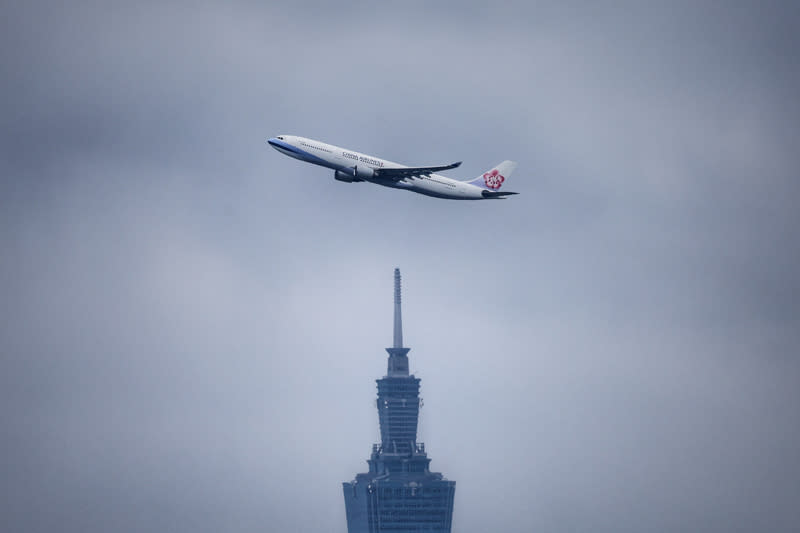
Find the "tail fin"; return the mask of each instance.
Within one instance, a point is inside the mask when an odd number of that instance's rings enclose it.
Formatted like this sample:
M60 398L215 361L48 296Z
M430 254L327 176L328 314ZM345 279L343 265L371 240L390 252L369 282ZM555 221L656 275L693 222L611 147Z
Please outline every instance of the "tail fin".
M498 191L501 187L503 183L517 167L517 162L506 160L496 166L492 169L484 173L480 176L467 182L474 185L490 191Z

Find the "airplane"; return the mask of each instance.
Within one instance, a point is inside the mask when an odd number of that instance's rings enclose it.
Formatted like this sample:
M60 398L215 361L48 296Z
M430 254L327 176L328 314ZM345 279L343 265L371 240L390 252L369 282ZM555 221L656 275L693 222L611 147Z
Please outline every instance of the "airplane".
M453 169L461 165L461 161L447 165L419 167L409 167L389 161L307 138L287 135L279 135L268 140L269 144L279 152L299 160L332 169L336 180L349 183L358 182L368 182L388 187L410 191L437 198L460 200L504 199L507 196L519 193L499 190L505 181L517 166L516 162L506 160L476 178L466 181L461 181L441 176L437 172Z

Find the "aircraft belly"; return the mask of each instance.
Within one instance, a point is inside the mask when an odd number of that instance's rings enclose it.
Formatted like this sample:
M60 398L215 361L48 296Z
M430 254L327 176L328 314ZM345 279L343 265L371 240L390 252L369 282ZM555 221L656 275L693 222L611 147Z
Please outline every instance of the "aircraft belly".
M424 195L437 198L459 200L476 200L480 198L467 196L457 189L455 191L445 190L441 187L435 184L422 183L418 184L413 184L409 187L403 187L409 190Z

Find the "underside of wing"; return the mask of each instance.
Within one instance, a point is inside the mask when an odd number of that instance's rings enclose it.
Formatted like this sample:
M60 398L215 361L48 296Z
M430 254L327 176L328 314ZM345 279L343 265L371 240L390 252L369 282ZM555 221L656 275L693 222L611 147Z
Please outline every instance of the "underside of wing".
M461 165L460 161L449 165L426 167L389 168L375 169L375 176L381 178L397 181L406 178L411 178L456 168Z

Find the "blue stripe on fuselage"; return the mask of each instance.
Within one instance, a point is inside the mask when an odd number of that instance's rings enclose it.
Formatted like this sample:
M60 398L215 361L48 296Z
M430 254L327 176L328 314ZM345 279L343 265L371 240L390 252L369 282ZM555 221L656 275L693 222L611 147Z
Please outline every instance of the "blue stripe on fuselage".
M268 143L280 151L289 152L285 155L289 155L298 159L325 167L339 169L344 168L296 147L278 139L269 139Z

